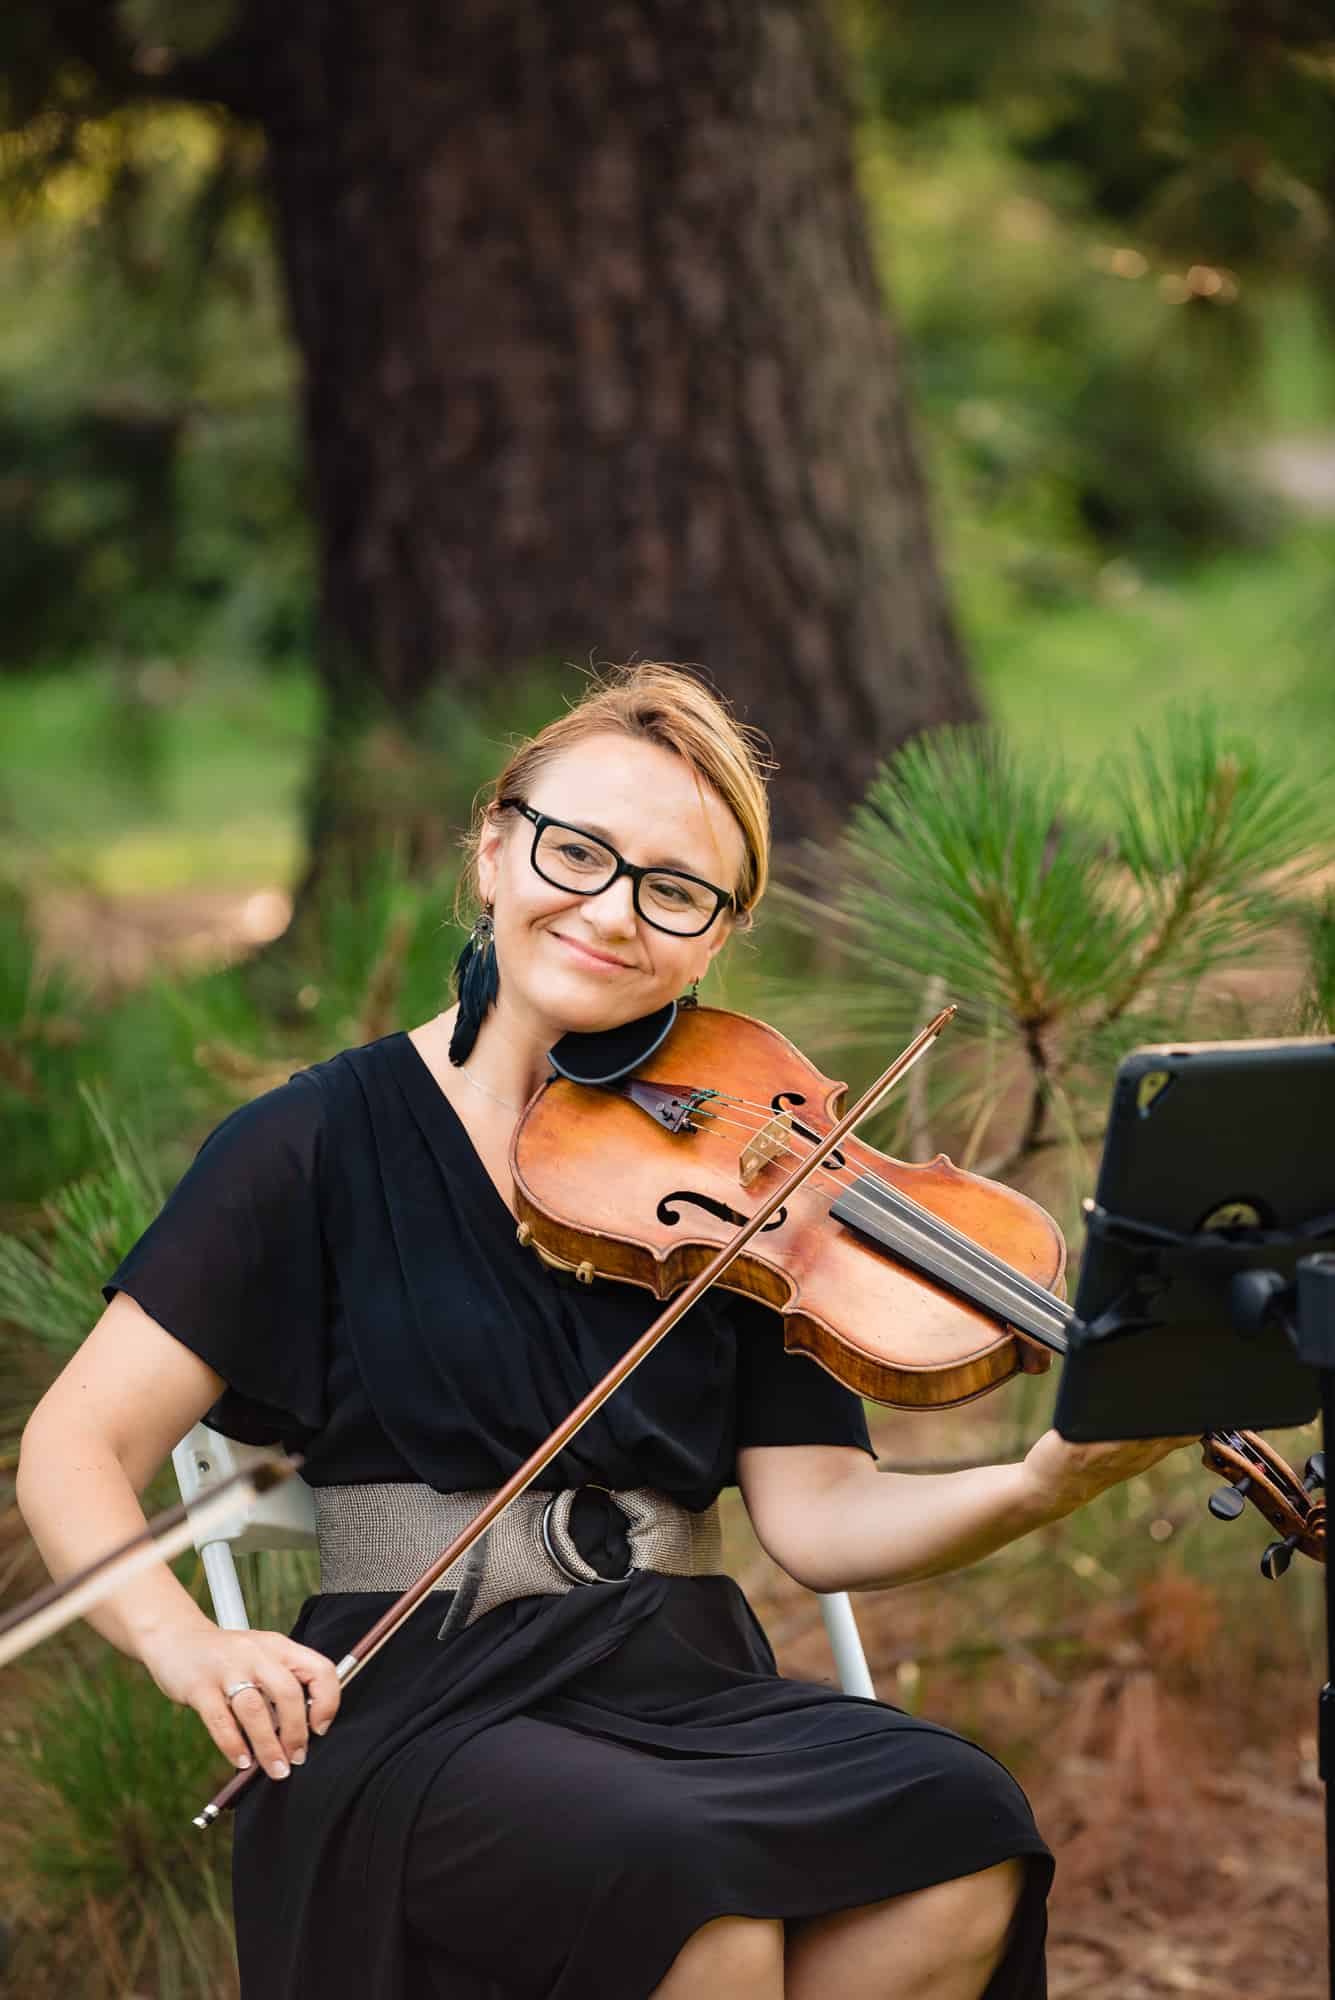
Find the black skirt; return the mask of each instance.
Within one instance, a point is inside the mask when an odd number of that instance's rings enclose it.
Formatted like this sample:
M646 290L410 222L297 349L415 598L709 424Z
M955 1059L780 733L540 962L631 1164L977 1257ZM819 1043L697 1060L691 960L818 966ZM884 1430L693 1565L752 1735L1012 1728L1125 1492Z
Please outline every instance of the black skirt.
M941 1727L824 1685L784 1680L744 1596L728 1578L670 1579L640 1575L621 1591L588 1590L501 1607L458 1638L439 1643L433 1606L425 1609L346 1692L343 1714L286 1782L256 1781L238 1809L235 1885L244 2000L293 2000L355 1992L389 2000L646 2000L694 1930L724 1914L796 1920L878 1901L1018 1857L1027 1859L1026 1889L1010 1947L986 2000L1039 2000L1044 1993L1045 1900L1052 1862L1018 1785L990 1755ZM311 1600L294 1636L337 1656L388 1601L362 1594Z

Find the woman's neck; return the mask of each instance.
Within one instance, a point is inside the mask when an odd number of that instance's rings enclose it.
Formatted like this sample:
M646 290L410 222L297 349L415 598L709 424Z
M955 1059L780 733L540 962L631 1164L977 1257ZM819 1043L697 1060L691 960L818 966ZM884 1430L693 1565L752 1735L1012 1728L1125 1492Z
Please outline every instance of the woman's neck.
M550 1073L548 1051L557 1035L548 1025L514 1023L498 1002L482 1022L465 1066L455 1070L482 1094L519 1111ZM436 1024L447 1052L458 1011L457 1005L438 1016Z

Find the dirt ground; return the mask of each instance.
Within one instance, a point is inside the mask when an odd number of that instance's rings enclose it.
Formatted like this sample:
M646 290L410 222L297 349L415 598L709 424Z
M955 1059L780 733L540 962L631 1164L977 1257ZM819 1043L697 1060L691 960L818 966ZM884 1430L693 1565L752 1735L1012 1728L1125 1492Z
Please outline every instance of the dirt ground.
M1248 2000L1319 2000L1326 1994L1323 1806L1314 1753L1315 1687L1306 1720L1294 1711L1277 1724L1273 1754L1228 1741L1209 1705L1166 1699L1151 1672L1095 1676L1049 1697L1052 1730L1044 1749L1008 1759L1030 1798L1041 1829L1057 1857L1049 1949L1050 2000L1155 2000L1172 1995L1245 1993ZM786 1672L826 1680L832 1671L817 1604L785 1579L753 1596ZM896 1700L894 1601L858 1598L856 1608L874 1681L885 1699ZM932 1719L953 1720L931 1707Z
M1323 1790L1316 1769L1316 1687L1298 1670L1267 1691L1264 1723L1255 1715L1256 1690L1210 1676L1207 1688L1183 1688L1182 1676L1155 1664L1154 1632L1170 1632L1175 1657L1196 1638L1208 1650L1213 1634L1208 1592L1169 1572L1139 1631L1151 1644L1130 1642L1120 1613L1099 1664L1066 1664L995 1629L995 1652L963 1673L934 1669L925 1674L926 1700L912 1699L935 1630L946 1654L960 1649L960 1601L930 1604L940 1585L853 1598L877 1693L981 1740L1006 1762L1023 1785L1058 1864L1050 1908L1049 2000L1160 2000L1164 1996L1245 1993L1248 2000L1323 2000L1327 1993ZM729 1521L729 1558L772 1640L783 1672L829 1681L833 1667L817 1600L776 1569L734 1516ZM1256 1590L1257 1617L1265 1617L1269 1603L1249 1553L1240 1563L1239 1590Z

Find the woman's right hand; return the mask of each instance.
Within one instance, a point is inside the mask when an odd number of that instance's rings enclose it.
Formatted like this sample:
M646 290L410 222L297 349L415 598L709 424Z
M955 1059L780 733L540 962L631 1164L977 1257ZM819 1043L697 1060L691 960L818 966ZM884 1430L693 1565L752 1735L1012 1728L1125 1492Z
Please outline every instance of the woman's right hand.
M291 1766L305 1763L309 1732L325 1734L338 1709L342 1692L330 1658L275 1631L226 1631L203 1619L201 1627L175 1631L156 1645L141 1647L141 1658L160 1690L171 1699L196 1710L223 1755L240 1770L248 1768L254 1758L272 1778L287 1778ZM229 1703L224 1691L246 1681L257 1685L242 1688Z

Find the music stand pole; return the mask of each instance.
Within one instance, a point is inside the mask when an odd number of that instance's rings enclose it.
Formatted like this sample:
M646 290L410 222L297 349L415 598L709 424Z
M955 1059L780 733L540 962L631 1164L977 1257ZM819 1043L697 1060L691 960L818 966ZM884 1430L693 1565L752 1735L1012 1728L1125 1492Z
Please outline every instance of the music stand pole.
M1234 1278L1230 1296L1237 1325L1255 1334L1269 1318L1283 1327L1300 1360L1316 1371L1320 1393L1321 1447L1327 1467L1335 1425L1335 1254L1317 1253L1299 1259L1292 1282L1273 1269L1254 1268ZM1328 1550L1324 1579L1326 1626L1326 1680L1318 1699L1317 1733L1318 1773L1324 1791L1328 1984L1331 2000L1335 2000L1335 1585Z
M1331 1996L1335 2000L1335 1768L1335 1640L1335 1580L1332 1576L1328 1546L1325 1579L1327 1678L1319 1698L1317 1739L1319 1777L1324 1787L1327 1891L1328 1973ZM1328 1453L1335 1430L1335 1369L1328 1366L1321 1369L1322 1411L1322 1449ZM1335 1283L1327 1282L1327 1290L1335 1295Z
M1329 1453L1335 1433L1335 1254L1310 1255L1298 1262L1296 1275L1297 1309L1289 1328L1300 1360L1317 1369L1321 1391L1322 1450L1330 1467ZM1319 1695L1317 1733L1319 1777L1324 1789L1328 1944L1328 1977L1331 1996L1335 2000L1335 1579L1332 1575L1328 1535L1325 1571L1326 1644L1326 1682Z

